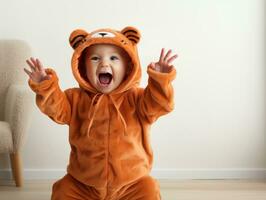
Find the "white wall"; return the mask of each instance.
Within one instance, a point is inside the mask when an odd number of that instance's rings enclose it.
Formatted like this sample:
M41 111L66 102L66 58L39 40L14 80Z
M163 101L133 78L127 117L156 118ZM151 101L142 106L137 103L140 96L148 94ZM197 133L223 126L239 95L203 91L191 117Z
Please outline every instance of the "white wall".
M23 39L29 42L33 49L34 55L40 58L46 66L51 66L57 71L62 89L77 85L71 73L70 63L72 51L68 43L68 38L71 31L77 28L83 28L89 31L105 27L120 29L128 25L137 27L142 34L139 50L143 72L142 86L146 85L147 81L146 66L158 58L161 47L171 48L179 54L179 58L175 63L178 73L177 79L173 83L175 91L175 110L170 114L158 120L152 128L152 141L155 157L153 174L157 177L184 178L243 178L266 177L265 110L265 25L265 6L263 0L161 0L137 0L133 1L115 0L109 1L63 0L59 1L47 0L42 1L30 0L2 0L0 10L0 38L12 38ZM27 143L23 152L24 166L26 178L56 178L62 175L67 165L69 152L67 127L56 124L42 114L34 104L35 109ZM0 175L5 176L5 169L9 167L7 155L0 155Z

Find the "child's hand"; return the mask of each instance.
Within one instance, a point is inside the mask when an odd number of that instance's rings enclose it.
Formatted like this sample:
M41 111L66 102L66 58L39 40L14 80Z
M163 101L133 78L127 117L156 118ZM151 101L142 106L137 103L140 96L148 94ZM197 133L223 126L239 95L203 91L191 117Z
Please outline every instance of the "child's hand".
M164 73L169 73L173 69L173 65L170 64L177 58L177 54L176 54L172 56L171 57L172 50L169 50L166 54L165 56L165 50L166 49L162 48L160 58L158 62L154 63L153 61L149 66L156 71Z
M24 68L24 71L28 74L30 79L31 79L35 82L39 83L43 81L44 80L49 80L51 76L46 73L44 68L43 67L42 63L37 59L35 59L31 57L30 59L26 60L27 63L31 69L31 71L27 70L29 69Z

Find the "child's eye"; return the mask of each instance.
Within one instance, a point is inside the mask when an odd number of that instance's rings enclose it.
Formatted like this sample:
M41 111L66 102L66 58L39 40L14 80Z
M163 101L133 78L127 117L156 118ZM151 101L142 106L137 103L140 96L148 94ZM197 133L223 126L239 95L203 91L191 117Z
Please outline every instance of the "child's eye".
M118 60L118 57L116 56L111 56L111 60Z
M99 58L100 57L95 56L91 57L91 60L96 61L100 60L99 59Z

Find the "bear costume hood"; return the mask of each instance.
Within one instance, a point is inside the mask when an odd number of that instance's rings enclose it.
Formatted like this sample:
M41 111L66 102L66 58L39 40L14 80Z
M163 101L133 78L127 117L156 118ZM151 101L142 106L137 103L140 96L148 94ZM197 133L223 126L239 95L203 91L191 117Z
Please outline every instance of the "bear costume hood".
M139 41L141 36L139 31L136 28L128 26L130 27L126 27L121 31L110 29L100 29L89 33L84 30L80 29L74 30L71 34L69 38L69 42L72 47L74 51L71 62L73 75L81 87L87 91L94 93L99 93L91 84L88 80L84 79L84 75L81 74L81 70L80 61L83 53L85 49L92 45L97 44L109 44L117 46L123 49L129 56L131 60L132 66L130 73L124 81L115 89L108 94L116 94L121 93L135 86L138 86L140 81L141 75L141 69L137 49L137 44Z

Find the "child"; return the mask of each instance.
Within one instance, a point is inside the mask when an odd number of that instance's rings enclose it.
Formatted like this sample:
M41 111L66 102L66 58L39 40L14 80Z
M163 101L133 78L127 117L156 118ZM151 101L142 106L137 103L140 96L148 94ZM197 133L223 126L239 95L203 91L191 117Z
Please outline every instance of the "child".
M27 61L31 71L24 69L29 76L29 85L36 94L36 102L41 111L57 123L69 125L69 139L71 147L70 160L67 170L67 174L53 185L52 200L89 200L93 199L98 200L155 200L161 198L158 182L149 175L153 160L153 153L150 145L149 132L151 124L159 117L173 110L174 106L173 97L173 90L171 82L175 78L176 70L171 64L178 55L171 55L171 49L167 53L162 49L159 61L148 66L147 71L149 75L148 86L144 89L138 87L141 76L141 70L137 50L137 44L140 39L140 33L136 28L127 27L120 31L109 29L102 29L89 33L83 30L74 30L70 36L69 41L74 50L72 61L72 71L80 87L69 89L63 92L59 88L56 73L51 69L44 69L40 61L33 58Z

